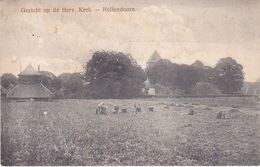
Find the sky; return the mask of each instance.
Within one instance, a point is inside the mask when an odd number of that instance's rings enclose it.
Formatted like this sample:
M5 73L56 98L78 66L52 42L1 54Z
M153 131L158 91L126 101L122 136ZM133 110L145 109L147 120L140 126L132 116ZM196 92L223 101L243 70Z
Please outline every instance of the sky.
M7 73L19 74L20 67L25 68L27 64L31 64L37 69L38 64L42 70L49 71L57 75L67 72L79 72L83 71L83 66L91 57L94 52L103 50L112 51L118 51L131 54L144 69L146 65L146 62L156 49L162 58L170 60L175 63L190 64L197 60L201 61L206 65L214 67L219 59L225 57L232 57L239 63L243 65L245 74L246 81L255 81L260 78L260 0L154 0L83 0L57 0L53 1L49 0L0 0L0 74ZM85 13L76 12L70 13L64 13L60 12L56 13L22 13L20 8L39 8L43 9L64 8L64 7L77 9L80 7L91 8L93 12ZM102 12L102 7L116 7L135 8L136 12ZM100 9L100 12L94 12L93 9Z

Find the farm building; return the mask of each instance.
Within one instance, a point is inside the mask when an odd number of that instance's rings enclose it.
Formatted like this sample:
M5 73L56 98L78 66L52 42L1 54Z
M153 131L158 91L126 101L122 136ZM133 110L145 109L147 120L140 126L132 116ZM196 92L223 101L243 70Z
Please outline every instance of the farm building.
M42 74L34 69L30 64L17 76L19 76L19 80L17 85L7 93L7 98L11 100L18 100L16 101L25 100L48 100L52 98L52 92L45 87L41 82L42 82Z

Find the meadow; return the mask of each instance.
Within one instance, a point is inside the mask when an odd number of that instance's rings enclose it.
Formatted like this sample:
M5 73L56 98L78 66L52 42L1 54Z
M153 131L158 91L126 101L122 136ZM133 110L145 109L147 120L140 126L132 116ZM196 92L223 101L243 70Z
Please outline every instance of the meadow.
M260 165L260 133L259 126L260 102L250 98L222 97L224 98L196 98L142 99L120 100L55 100L48 102L8 102L2 101L1 108L1 165ZM108 115L96 115L95 111L97 104L102 101L118 105L122 108L127 108L128 112L124 113L113 114L110 106ZM218 111L229 111L234 109L226 119L215 119ZM134 103L139 103L142 107L142 111L136 115L132 114ZM194 115L188 115L190 108L194 109ZM148 111L148 107L155 107L153 112Z

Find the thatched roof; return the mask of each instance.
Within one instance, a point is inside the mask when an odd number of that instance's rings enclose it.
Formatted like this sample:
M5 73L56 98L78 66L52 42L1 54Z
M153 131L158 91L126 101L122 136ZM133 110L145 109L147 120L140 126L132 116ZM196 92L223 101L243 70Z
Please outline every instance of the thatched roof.
M52 96L52 92L49 90L44 86L40 83L34 84L22 84L20 83L11 90L7 93L7 97L10 98L50 98Z
M1 94L7 94L8 90L1 85Z
M38 76L42 75L42 74L38 72L33 68L31 64L30 64L19 74L17 75L22 76L26 76L31 75L36 76L34 75Z

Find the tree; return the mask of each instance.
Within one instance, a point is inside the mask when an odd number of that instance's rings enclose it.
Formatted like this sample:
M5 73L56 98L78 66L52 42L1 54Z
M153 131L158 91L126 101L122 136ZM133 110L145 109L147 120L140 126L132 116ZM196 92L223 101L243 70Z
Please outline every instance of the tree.
M173 63L166 59L162 59L157 62L151 67L147 69L146 70L147 76L152 84L156 84L157 83L166 86L170 87L172 86L172 82L174 79L173 73L175 69L178 65Z
M57 79L53 80L52 79L51 86L52 84L54 88L55 87L59 88L59 91L57 91L57 95L58 97L67 98L81 98L86 97L86 89L84 85L83 75L79 73L63 73L58 76Z
M59 91L62 87L62 80L56 77L57 78L55 78L51 80L50 79L49 87L54 89L55 91Z
M214 70L213 68L209 66L205 66L202 62L197 60L198 61L196 61L190 65L194 68L193 69L197 72L199 78L199 82L207 82L213 84L213 80Z
M214 69L215 73L214 76L214 82L216 86L220 89L222 93L229 94L235 93L240 91L243 85L244 77L243 66L240 64L239 64L233 59L229 57L225 58L223 58L219 60L215 68Z
M199 80L199 76L195 69L191 66L182 64L176 68L176 77L174 81L173 82L176 86L185 91L186 94L189 94L192 88Z
M57 78L61 80L62 84L63 83L70 78L71 74L72 73L63 73L61 74L57 77Z
M96 98L129 98L136 97L140 96L143 86L144 88L143 82L145 81L146 77L145 73L142 69L132 57L131 55L127 55L123 53L119 52L109 52L103 51L101 52L95 52L92 57L90 61L86 63L85 67L85 77L87 82L89 82L88 89L91 93L90 92L90 96Z
M83 92L84 94L84 87L82 77L83 76L79 73L72 73L68 79L63 82L64 94L65 97L68 98L80 98L84 97Z
M154 84L158 83L158 84L174 89L178 88L184 90L186 94L188 94L193 86L199 81L199 76L197 72L194 68L194 67L187 65L180 65L173 63L166 59L165 60L161 60L155 63L152 67L147 70L147 75L151 83Z
M8 89L10 87L8 86L15 85L18 83L18 78L14 75L10 73L4 73L1 77L1 84L4 88Z
M56 78L56 77L53 73L46 71L40 71L40 72L42 75L42 82L41 83L48 88L50 88L50 84L52 80Z

